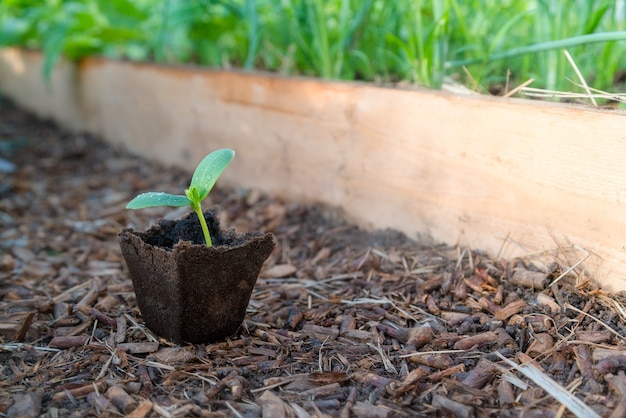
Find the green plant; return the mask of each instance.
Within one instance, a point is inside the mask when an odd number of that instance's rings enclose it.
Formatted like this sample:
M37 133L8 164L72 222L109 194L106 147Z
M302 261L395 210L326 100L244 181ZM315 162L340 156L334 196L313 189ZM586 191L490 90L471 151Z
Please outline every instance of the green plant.
M450 79L463 82L480 91L499 91L504 83L515 85L534 78L533 86L555 90L571 90L573 73L561 50L566 48L575 59L582 74L594 88L615 92L624 91L623 73L626 66L626 19L621 0L397 0L106 0L0 0L0 46L17 45L44 50L44 74L49 78L55 64L62 55L73 60L96 54L109 57L162 62L190 62L212 67L268 70L287 75L303 75L327 78L391 83L403 81L438 88Z
M189 188L185 190L185 195L177 195L161 192L149 192L138 195L127 204L126 209L140 209L159 206L181 207L186 206L191 206L198 216L200 222L207 246L212 247L212 241L209 232L201 207L201 202L206 198L221 174L230 163L235 156L235 152L231 149L220 149L211 153L204 158L195 169Z
M146 8L141 8L130 0L113 0L105 2L94 0L78 0L66 1L50 0L44 1L22 0L5 0L0 3L0 45L20 45L42 49L45 57L43 69L46 80L49 80L53 68L63 53L68 59L78 60L84 57L98 54L113 55L117 49L134 45L138 46L146 43L148 38L141 27L150 15Z

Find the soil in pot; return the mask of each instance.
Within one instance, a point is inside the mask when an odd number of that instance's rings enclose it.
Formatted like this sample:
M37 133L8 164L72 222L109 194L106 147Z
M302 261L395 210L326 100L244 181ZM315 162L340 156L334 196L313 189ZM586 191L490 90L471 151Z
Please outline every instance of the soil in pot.
M204 343L219 340L234 334L243 322L250 297L263 263L270 255L275 245L272 234L250 233L238 234L233 230L223 231L220 227L215 208L204 213L214 244L211 248L205 245L199 221L194 212L179 220L163 220L145 232L136 232L128 227L121 232L119 242L134 286L139 308L148 327L158 334L175 342Z

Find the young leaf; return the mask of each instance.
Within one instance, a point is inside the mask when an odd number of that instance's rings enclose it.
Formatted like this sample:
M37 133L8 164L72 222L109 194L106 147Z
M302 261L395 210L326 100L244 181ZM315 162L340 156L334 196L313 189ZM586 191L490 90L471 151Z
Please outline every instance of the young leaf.
M206 156L198 165L193 175L190 185L190 189L196 187L198 194L198 200L200 201L207 197L219 177L224 170L231 162L235 155L235 151L231 149L219 149Z
M191 205L191 201L186 196L176 195L160 192L148 192L139 195L129 202L126 207L128 209L140 209L149 207L162 206L181 207Z
M139 195L128 203L126 209L139 209L156 206L171 206L175 207L190 206L197 214L207 246L212 247L212 241L208 227L202 211L201 202L209 193L218 178L235 156L235 152L230 149L221 149L211 153L203 159L194 172L190 186L185 191L186 196L176 195L160 192L150 192Z
M185 190L185 194L192 204L192 207L194 203L199 203L203 200L200 197L198 190L195 186L190 186L190 188Z

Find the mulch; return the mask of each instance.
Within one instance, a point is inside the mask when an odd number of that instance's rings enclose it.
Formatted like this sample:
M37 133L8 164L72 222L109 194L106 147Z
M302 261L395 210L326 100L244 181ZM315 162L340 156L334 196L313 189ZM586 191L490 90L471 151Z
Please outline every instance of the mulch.
M157 208L128 212L124 205L138 193L150 190L183 193L191 173L146 161L86 135L68 134L25 113L3 99L0 116L0 413L9 417L33 416L290 417L403 417L424 416L487 417L626 416L626 298L599 290L566 248L513 260L494 259L479 251L427 242L417 242L396 231L365 231L345 220L338 209L295 202L284 202L254 190L215 187L209 205L220 205L220 222L239 231L273 232L278 245L263 268L251 298L244 323L236 335L213 343L176 346L145 328L117 241L119 232L127 225L141 231L164 217L174 219L187 215L188 209Z

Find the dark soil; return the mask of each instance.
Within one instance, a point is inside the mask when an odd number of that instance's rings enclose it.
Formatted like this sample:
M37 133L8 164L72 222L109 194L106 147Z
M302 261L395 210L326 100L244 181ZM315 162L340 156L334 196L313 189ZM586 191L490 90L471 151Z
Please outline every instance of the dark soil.
M138 234L144 241L152 245L171 250L180 241L186 241L196 245L201 245L205 244L205 239L197 215L193 212L183 218L175 220L167 219L159 220L157 224L152 226L148 231ZM233 246L242 245L248 237L261 235L257 232L252 232L245 234L237 234L234 229L224 230L220 228L217 207L209 210L205 211L204 215L212 240L213 245L218 246Z
M626 338L624 297L599 291L588 277L559 251L516 260L493 259L478 251L414 241L395 231L366 232L345 221L339 211L325 207L277 201L254 190L215 188L209 202L221 205L220 222L239 231L273 232L278 244L257 280L243 327L229 339L211 344L175 345L153 334L144 324L116 237L127 225L141 231L165 217L176 220L189 210L164 208L129 211L123 207L136 194L151 190L182 194L192 174L150 163L84 135L68 135L48 123L38 121L3 100L0 117L0 413L10 416L154 416L337 417L488 416L574 416L626 416ZM539 387L539 378L547 378L552 387Z

